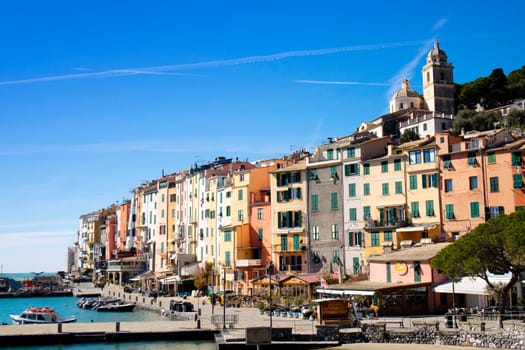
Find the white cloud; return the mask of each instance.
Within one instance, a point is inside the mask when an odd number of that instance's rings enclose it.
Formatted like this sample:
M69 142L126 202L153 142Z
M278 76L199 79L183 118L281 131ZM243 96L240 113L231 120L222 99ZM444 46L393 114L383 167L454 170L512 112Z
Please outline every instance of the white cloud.
M50 76L4 81L0 81L0 85L12 85L38 83L44 82L90 78L105 78L134 75L143 74L168 74L165 72L172 72L184 70L209 68L240 65L275 61L293 57L316 56L348 52L378 50L384 49L419 45L422 41L413 41L409 42L399 42L349 46L333 48L290 51L267 55L250 56L246 57L230 59L171 65L156 66L137 68L114 69L96 72L91 72Z
M435 23L433 27L432 26L432 31L436 31L445 25L448 21L448 19L444 18L441 19Z

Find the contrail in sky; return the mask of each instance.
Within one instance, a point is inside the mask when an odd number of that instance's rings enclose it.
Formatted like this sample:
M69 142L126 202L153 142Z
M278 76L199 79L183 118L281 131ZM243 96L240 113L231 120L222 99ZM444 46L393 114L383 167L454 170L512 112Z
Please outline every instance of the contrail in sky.
M166 72L174 72L184 70L198 69L239 65L277 61L293 57L319 56L324 55L348 52L377 50L420 45L423 41L408 41L406 42L383 43L377 44L361 45L322 49L290 51L267 55L251 56L239 58L220 60L181 64L122 69L114 69L96 72L92 72L69 74L4 81L0 81L0 85L10 85L25 84L54 81L90 78L104 78L135 75L170 74Z

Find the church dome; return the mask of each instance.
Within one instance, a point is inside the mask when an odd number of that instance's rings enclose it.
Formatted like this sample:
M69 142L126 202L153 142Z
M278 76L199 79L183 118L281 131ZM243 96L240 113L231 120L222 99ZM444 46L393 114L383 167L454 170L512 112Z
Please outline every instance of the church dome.
M439 42L435 40L433 49L428 53L427 58L427 63L434 63L447 62L447 56L445 52L439 47Z
M392 97L390 101L390 112L392 113L396 112L400 110L411 108L421 108L422 100L418 93L410 88L409 80L405 78L402 82L402 86Z

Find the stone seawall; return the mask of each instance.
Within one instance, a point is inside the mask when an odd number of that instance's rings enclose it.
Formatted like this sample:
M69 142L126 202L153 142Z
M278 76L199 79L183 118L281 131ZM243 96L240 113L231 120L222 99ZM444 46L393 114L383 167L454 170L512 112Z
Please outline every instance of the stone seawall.
M482 327L476 328L463 327L455 330L439 330L435 327L431 326L427 327L399 329L388 329L383 325L364 325L362 331L367 342L380 343L419 344L459 346L467 346L485 348L512 349L525 350L525 322L513 322L506 323L504 329L496 329L484 330ZM343 343L351 343L353 339L347 339L344 334L340 334L340 341Z

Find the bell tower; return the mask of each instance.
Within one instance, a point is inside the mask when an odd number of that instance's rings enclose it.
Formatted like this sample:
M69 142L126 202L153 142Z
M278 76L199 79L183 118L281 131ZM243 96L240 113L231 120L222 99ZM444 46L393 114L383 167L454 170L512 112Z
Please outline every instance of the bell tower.
M436 41L432 50L428 53L425 65L422 70L423 78L423 93L425 101L429 110L437 113L454 114L455 108L454 95L453 68L452 64L448 63L446 53L440 49L438 41Z

